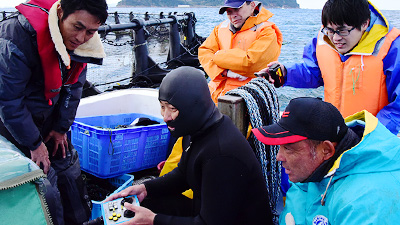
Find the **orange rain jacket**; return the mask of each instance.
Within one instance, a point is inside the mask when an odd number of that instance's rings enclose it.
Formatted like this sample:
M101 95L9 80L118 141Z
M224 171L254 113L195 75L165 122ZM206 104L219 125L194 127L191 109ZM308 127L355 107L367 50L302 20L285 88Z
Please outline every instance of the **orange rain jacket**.
M254 73L266 67L269 62L277 60L280 54L282 43L282 34L278 28L274 23L268 21L273 15L272 13L259 5L260 11L256 16L252 16L248 18L241 29L234 34L230 29L230 23L228 19L215 27L210 35L203 44L199 47L198 56L201 64L211 80L209 84L210 91L214 102L217 103L218 97L223 95L228 91L244 85L252 79L240 81L236 78L229 78L220 74L225 70L230 70L236 73L251 78L255 78Z

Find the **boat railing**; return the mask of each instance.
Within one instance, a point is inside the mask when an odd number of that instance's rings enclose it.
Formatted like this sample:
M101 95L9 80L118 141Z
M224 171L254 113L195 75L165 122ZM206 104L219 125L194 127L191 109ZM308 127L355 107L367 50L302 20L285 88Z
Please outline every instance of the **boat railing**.
M114 18L114 24L105 24L99 27L98 31L103 39L103 42L107 43L105 36L111 32L115 33L128 31L132 36L130 44L133 48L134 59L132 76L124 79L130 79L130 84L114 86L110 89L121 89L133 87L157 87L165 75L172 69L185 65L200 68L200 64L197 57L197 49L204 39L195 33L195 27L196 19L194 13L181 13L171 12L166 15L162 12L158 14L152 14L146 13L138 16L131 13L123 13L116 12L110 13ZM161 67L149 55L147 39L152 35L149 31L153 30L157 27L165 28L162 35L168 36L169 43L168 50L167 61L162 63L168 65L165 67ZM129 21L122 23L120 18L129 16ZM109 85L110 81L101 84L97 83L95 87L103 85ZM114 83L120 82L120 80L114 81ZM107 42L112 44L112 40ZM110 17L108 21L113 20Z
M0 11L1 15L2 15L0 21L4 20L5 19L12 14L16 12L14 11Z

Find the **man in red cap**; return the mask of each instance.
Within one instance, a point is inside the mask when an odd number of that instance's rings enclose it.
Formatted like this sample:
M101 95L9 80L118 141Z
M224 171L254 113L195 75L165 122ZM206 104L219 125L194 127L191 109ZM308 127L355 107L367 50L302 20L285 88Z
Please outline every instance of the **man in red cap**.
M280 217L280 224L365 224L368 218L368 224L389 224L400 219L400 215L396 212L400 211L400 139L395 136L370 113L364 110L344 119L336 107L318 98L304 98L292 99L283 113L279 122L275 124L258 128L252 130L258 140L268 145L281 145L276 159L281 162L292 183L287 195L285 208Z

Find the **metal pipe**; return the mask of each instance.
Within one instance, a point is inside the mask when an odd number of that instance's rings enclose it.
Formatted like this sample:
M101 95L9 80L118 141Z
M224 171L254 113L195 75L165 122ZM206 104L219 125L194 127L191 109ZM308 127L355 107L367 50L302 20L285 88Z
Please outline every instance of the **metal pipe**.
M120 24L119 16L117 11L115 12L114 13L115 24Z
M131 23L117 24L113 24L103 25L99 27L98 32L101 33L105 33L115 31L119 31L128 29L132 29L136 30L141 28L137 21L137 19L133 19ZM156 19L151 19L144 21L143 20L143 25L146 26L151 26L164 24L173 23L176 21L179 21L188 19L190 17L187 15L178 15L176 19L172 18Z
M170 23L170 29L169 36L170 44L169 55L169 59L173 59L178 57L180 54L180 35L176 18L176 16L172 16L172 15L168 17L172 19L173 19L174 22Z
M138 46L134 48L135 54L135 74L138 74L147 75L148 73L147 69L149 64L148 57L148 51L146 41L146 36L144 28L144 23L146 22L142 19L135 19L131 22L137 24L134 29L135 31L135 46Z
M195 16L194 18L194 13L189 13L185 14L188 16L187 22L187 26L185 34L185 46L192 46L193 40L194 42L195 34L195 27L193 26L194 24Z

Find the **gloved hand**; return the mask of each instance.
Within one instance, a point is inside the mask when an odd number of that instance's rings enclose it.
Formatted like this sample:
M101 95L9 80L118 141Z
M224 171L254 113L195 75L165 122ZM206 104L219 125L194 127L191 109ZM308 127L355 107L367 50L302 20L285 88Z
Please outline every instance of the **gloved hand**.
M228 70L227 73L227 77L231 78L235 78L239 80L239 81L243 81L247 79L249 77L243 76L234 72L230 70Z

